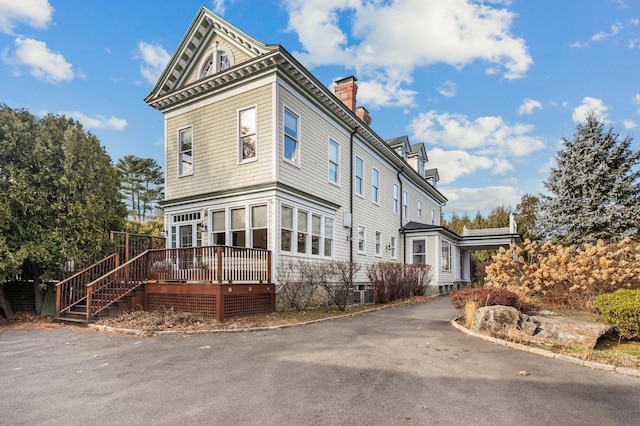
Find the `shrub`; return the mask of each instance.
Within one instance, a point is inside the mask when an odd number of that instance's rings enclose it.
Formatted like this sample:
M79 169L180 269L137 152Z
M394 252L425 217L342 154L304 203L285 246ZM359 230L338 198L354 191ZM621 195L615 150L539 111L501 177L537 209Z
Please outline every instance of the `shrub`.
M575 246L567 247L553 244L548 242L540 246L535 242L527 240L522 247L511 246L511 250L500 249L493 259L493 263L487 267L486 285L492 287L505 288L517 293L526 300L546 306L594 311L593 298L599 294L609 293L621 288L640 288L640 243L627 239L617 243L607 244L599 240L595 245L588 244L580 247ZM512 251L516 250L516 260Z
M405 265L394 262L378 262L367 266L367 275L373 291L374 297L374 303L380 303L385 304L400 299L411 297L417 295L424 295L431 276L431 267L428 265Z
M596 307L601 313L605 321L615 329L622 338L628 339L632 339L640 337L640 289L633 290L621 289L612 293L604 294L595 297L594 303Z
M466 317L465 313L468 305L473 304L478 308L486 306L502 305L514 307L520 310L521 304L517 294L508 290L500 288L479 287L459 290L453 290L450 294L450 300L459 313L460 317Z

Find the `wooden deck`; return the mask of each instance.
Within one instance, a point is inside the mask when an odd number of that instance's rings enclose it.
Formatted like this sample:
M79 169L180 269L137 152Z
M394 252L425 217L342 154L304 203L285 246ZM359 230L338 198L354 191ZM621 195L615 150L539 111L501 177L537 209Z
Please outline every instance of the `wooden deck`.
M221 321L230 316L243 316L275 311L275 286L271 281L271 253L267 250L222 246L147 250L121 265L117 253L56 285L56 311L59 319L89 322L116 309L133 309L141 307L146 310L169 309L198 313Z

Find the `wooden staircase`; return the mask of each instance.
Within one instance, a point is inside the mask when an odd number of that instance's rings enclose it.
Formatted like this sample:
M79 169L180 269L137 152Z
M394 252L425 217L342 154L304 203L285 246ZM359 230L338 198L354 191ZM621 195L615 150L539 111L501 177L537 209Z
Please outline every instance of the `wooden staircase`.
M114 254L93 265L56 285L56 321L83 325L103 317L111 317L142 304L141 297L138 290L143 286L147 279L149 272L147 257L148 252L144 252L122 265L118 265L119 254Z

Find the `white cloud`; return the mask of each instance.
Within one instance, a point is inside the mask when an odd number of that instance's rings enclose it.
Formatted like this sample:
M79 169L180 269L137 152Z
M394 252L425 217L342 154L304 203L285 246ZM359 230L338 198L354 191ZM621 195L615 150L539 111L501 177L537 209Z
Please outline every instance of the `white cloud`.
M13 34L13 29L20 23L25 23L30 26L39 29L47 27L51 21L54 9L47 0L0 0L0 31L9 34Z
M438 92L443 96L448 97L450 98L455 96L456 94L456 89L457 87L455 83L451 81L446 81L442 86L438 88Z
M480 170L490 170L495 163L491 158L483 156L476 156L462 150L451 150L447 151L439 148L433 148L428 151L429 160L429 164L433 164L437 166L441 184L445 184L450 183L466 175L468 175Z
M638 105L638 112L640 115L640 93L637 93L632 100L632 104L633 103L637 105Z
M623 26L620 22L617 22L611 26L611 32L609 32L601 31L595 34L591 37L591 41L599 41L606 38L614 36L620 32L624 27Z
M213 10L216 14L223 15L225 12L225 0L212 0L212 4Z
M101 115L97 115L94 117L90 117L79 111L71 111L67 112L61 112L61 114L74 119L82 124L85 129L100 129L121 130L125 128L128 124L126 120L114 117L116 116L106 117Z
M140 74L151 84L155 84L160 75L164 69L164 68L170 59L169 53L160 45L147 43L141 40L138 44L138 52L137 57L142 59L143 63L140 67Z
M48 49L45 43L40 41L29 38L15 38L15 55L9 57L7 49L3 53L3 61L8 64L16 66L19 68L23 66L29 68L29 72L35 77L53 84L56 84L62 81L71 81L75 76L72 65L68 63L62 54L53 52Z
M577 107L573 110L572 118L575 123L584 121L588 113L592 112L598 119L606 122L607 116L607 112L608 108L601 99L589 97L584 97L582 104Z
M516 206L521 200L522 193L514 186L492 186L477 188L469 188L443 187L438 188L445 193L449 201L446 206L446 211L459 213L468 212L472 214L479 210L482 211L489 211L499 205L510 206Z
M374 109L385 106L409 107L415 105L415 97L417 92L407 89L402 89L400 86L405 79L399 78L392 80L385 78L375 79L365 81L359 81L358 86L358 93L357 98L359 104L366 105L368 109Z
M637 123L633 120L628 119L623 121L623 125L626 130L631 130L636 128L637 127Z
M436 146L470 150L474 150L483 155L491 154L503 157L510 156L521 157L544 147L543 141L539 138L529 135L534 129L533 125L517 123L512 126L500 117L492 116L479 117L471 122L465 115L442 113L433 110L426 113L420 114L411 121L410 128L414 135L414 140L423 141Z
M528 115L532 114L535 109L542 109L542 104L538 101L530 98L526 98L523 102L521 106L519 107L518 112L519 115Z
M378 81L370 87L398 86L398 81L405 82L415 69L438 63L449 64L459 69L475 61L482 61L494 72L499 70L506 79L522 78L533 62L528 52L525 40L513 36L510 31L515 15L506 9L492 7L487 4L469 0L398 0L391 2L360 0L285 0L284 4L289 14L289 30L296 32L303 47L303 52L293 52L307 67L322 65L340 65L349 64L361 78ZM345 21L351 25L344 27ZM501 1L501 5L509 4Z

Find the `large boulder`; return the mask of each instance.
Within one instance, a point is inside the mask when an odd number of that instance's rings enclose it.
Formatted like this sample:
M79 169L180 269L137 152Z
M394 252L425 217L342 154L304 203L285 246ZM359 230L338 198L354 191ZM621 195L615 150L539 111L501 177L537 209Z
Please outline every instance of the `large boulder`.
M610 327L598 321L595 315L582 312L555 312L547 311L539 312L534 316L528 316L511 307L503 306L486 306L478 309L470 329L475 332L499 338L526 343L531 343L546 346L579 346L585 348L592 349L599 338L608 331Z
M512 307L496 305L479 308L476 313L470 329L475 332L501 338L518 338L522 336L529 336L534 335L539 326L527 316L516 309Z

